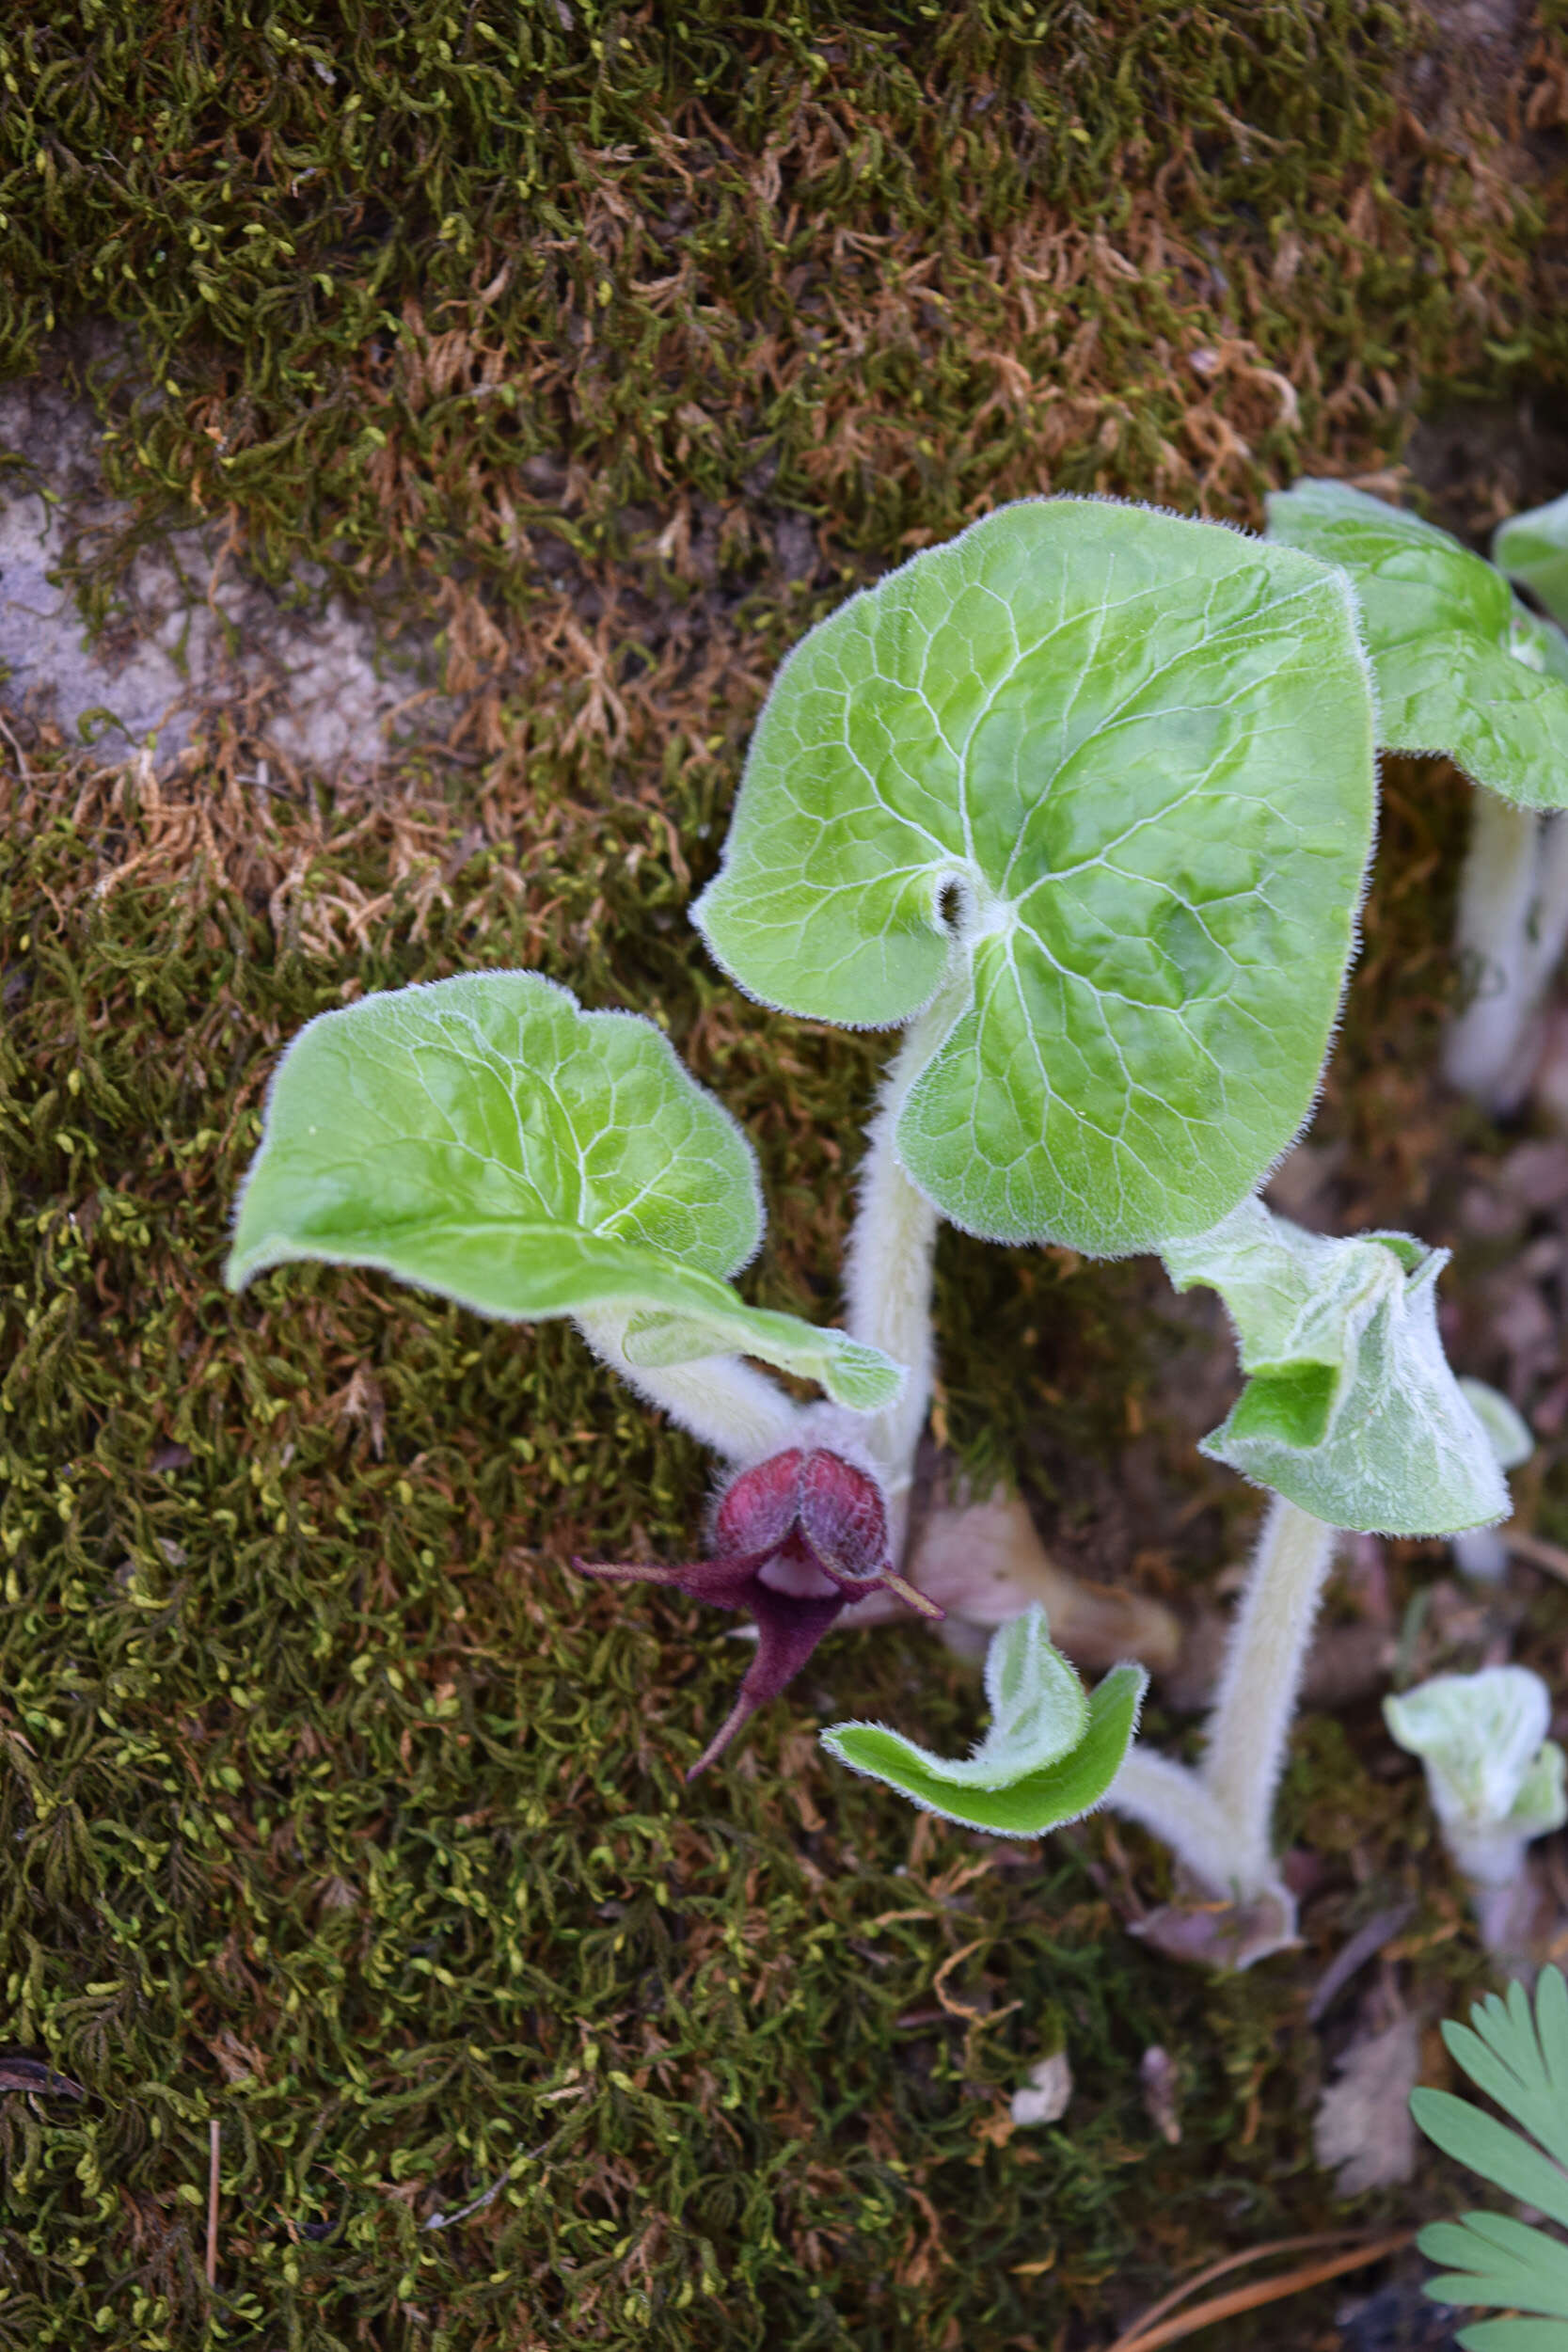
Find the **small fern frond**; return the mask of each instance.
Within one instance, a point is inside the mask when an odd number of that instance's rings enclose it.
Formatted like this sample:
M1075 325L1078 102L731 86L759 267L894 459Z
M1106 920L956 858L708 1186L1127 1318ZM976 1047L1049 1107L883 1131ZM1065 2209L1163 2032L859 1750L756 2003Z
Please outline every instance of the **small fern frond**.
M1473 2007L1469 2027L1445 2023L1444 2039L1458 2066L1524 2130L1513 2131L1468 2099L1425 2088L1411 2093L1411 2111L1421 2129L1442 2151L1568 2230L1568 1987L1560 1969L1543 1971L1534 2007L1518 1983ZM1499 2307L1511 2315L1474 2324L1457 2335L1465 2352L1561 2352L1568 2342L1568 2243L1533 2225L1493 2213L1473 2212L1421 2231L1417 2244L1431 2261L1449 2266L1426 2283L1426 2294L1445 2303Z

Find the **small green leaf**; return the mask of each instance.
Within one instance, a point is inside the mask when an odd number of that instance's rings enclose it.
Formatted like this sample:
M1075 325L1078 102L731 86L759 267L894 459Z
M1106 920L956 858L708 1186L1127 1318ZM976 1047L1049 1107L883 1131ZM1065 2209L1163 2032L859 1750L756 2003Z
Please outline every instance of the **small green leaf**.
M1453 2340L1463 2352L1564 2352L1562 2328L1554 2319L1536 2320L1513 2317L1481 2322L1461 2329ZM1445 2293L1435 2298L1446 2303L1455 2299ZM1431 2282L1426 2291L1433 2292Z
M1396 1534L1445 1534L1497 1520L1508 1511L1508 1493L1485 1430L1446 1363L1435 1318L1435 1279L1448 1256L1400 1233L1334 1239L1305 1232L1250 1200L1205 1235L1164 1247L1166 1266L1179 1291L1200 1282L1220 1292L1235 1326L1247 1385L1227 1422L1202 1442L1202 1450L1333 1526Z
M1558 674L1539 622L1521 606L1499 572L1444 531L1340 483L1308 479L1267 500L1269 537L1344 568L1362 609L1380 701L1379 742L1391 750L1446 754L1477 782L1526 808L1568 806L1568 679Z
M1540 1836L1561 1824L1561 1753L1547 1740L1552 1702L1544 1679L1530 1668L1513 1664L1484 1668L1471 1674L1436 1676L1400 1695L1386 1695L1382 1706L1389 1732L1401 1748L1422 1758L1435 1809L1443 1821L1481 1830L1509 1826L1523 1836Z
M1513 580L1529 589L1557 622L1568 625L1568 495L1507 520L1495 532L1492 548L1493 563Z
M730 1115L691 1079L654 1025L624 1012L583 1012L569 993L533 973L482 973L372 996L312 1021L291 1044L272 1083L260 1147L241 1198L226 1279L237 1289L266 1268L297 1259L374 1266L491 1316L524 1321L616 1308L632 1310L630 1359L652 1366L737 1350L815 1377L843 1402L867 1410L898 1393L901 1369L840 1333L747 1307L725 1280L755 1252L763 1225L754 1155Z
M1100 1804L1115 1779L1133 1736L1148 1677L1142 1667L1126 1663L1114 1668L1088 1697L1069 1662L1050 1645L1045 1612L1037 1604L996 1632L988 1650L985 1683L993 1719L983 1741L967 1760L945 1759L881 1725L860 1723L835 1724L819 1735L828 1751L851 1769L884 1782L927 1810L970 1827L1009 1836L1035 1836L1081 1817Z
M1507 1818L1507 1828L1529 1839L1551 1834L1568 1821L1568 1756L1556 1741L1544 1741L1524 1780Z
M955 1224L1004 1241L1054 1240L1115 1255L1203 1230L1247 1193L1307 1116L1338 1004L1371 833L1373 714L1353 604L1341 579L1307 559L1216 526L1106 501L1061 498L1006 506L857 596L810 633L784 664L753 737L722 869L693 910L715 958L751 993L789 1010L851 1026L896 1026L928 1012L929 1053L899 1111L895 1145L911 1179Z
M1473 2083L1492 2096L1513 2120L1531 2131L1556 2161L1568 2170L1568 1992L1560 1970L1550 1966L1540 1977L1533 2017L1528 1994L1515 1979L1504 1996L1490 1994L1472 2008L1470 2027L1446 2021L1442 2034L1451 2056Z
M1420 2129L1445 2152L1487 2181L1555 2220L1568 2227L1568 2176L1528 2140L1466 2100L1442 2090L1421 2087L1411 2093L1411 2110Z
M878 1349L853 1341L835 1327L814 1326L783 1312L748 1308L733 1296L730 1304L701 1314L647 1310L630 1317L621 1343L627 1362L649 1369L688 1362L709 1354L736 1352L754 1356L784 1371L819 1382L836 1401L857 1411L873 1412L891 1403L903 1386L903 1372Z
M1529 1997L1518 1982L1471 2008L1471 2029L1448 2021L1443 2029L1448 2047L1466 2074L1543 2144L1540 2150L1466 2100L1423 2087L1411 2093L1410 2107L1417 2123L1444 2152L1534 2207L1568 2226L1568 2173L1559 2168L1568 2154L1568 1992L1561 1971L1552 1964L1541 1972L1533 2016ZM1425 2281L1424 2292L1440 2302L1489 2304L1547 2315L1540 2320L1513 2317L1479 2322L1461 2330L1456 2341L1469 2352L1560 2352L1568 2311L1568 2247L1540 2229L1513 2217L1473 2210L1455 2222L1433 2224L1418 2233L1418 2244L1429 2260L1453 2266Z
M1457 1384L1482 1424L1499 1469L1505 1471L1522 1465L1534 1452L1534 1439L1528 1425L1505 1395L1486 1383L1466 1375L1460 1375Z
M1465 2214L1459 2223L1433 2224L1418 2233L1418 2245L1428 2260L1455 2266L1453 2270L1430 2281L1433 2295L1449 2302L1523 2306L1534 2312L1568 2318L1568 2249L1541 2230L1513 2218L1478 2211Z

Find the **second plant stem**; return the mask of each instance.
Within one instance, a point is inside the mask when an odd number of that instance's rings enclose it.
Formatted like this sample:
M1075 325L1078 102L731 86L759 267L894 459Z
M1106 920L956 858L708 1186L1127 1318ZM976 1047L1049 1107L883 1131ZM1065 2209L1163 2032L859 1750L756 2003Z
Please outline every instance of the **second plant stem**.
M1532 1021L1568 938L1568 826L1560 816L1546 817L1481 789L1474 795L1469 841L1461 881L1455 947L1471 980L1470 998L1448 1029L1443 1066L1449 1083L1498 1116L1516 1107L1529 1078L1526 1050Z
M1111 1792L1110 1804L1158 1836L1212 1894L1249 1899L1279 1885L1272 1835L1275 1803L1314 1622L1333 1553L1337 1531L1276 1495L1271 1502L1230 1641L1210 1720L1203 1762L1193 1772L1133 1746Z

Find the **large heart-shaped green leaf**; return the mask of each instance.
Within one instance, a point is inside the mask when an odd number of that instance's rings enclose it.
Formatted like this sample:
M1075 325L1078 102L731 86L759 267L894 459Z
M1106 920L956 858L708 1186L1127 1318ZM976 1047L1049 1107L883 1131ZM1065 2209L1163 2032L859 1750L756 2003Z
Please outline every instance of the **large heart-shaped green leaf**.
M1134 1733L1148 1677L1142 1666L1117 1665L1087 1696L1070 1664L1050 1644L1046 1614L1037 1603L992 1635L984 1672L992 1722L972 1757L948 1760L880 1724L847 1722L822 1732L821 1742L839 1761L896 1789L924 1809L973 1828L1029 1837L1080 1818L1101 1802L1119 1770Z
M1508 1493L1486 1431L1447 1364L1435 1318L1435 1280L1449 1255L1394 1232L1337 1239L1306 1232L1250 1200L1205 1235L1166 1246L1163 1255L1178 1290L1202 1283L1220 1292L1236 1328L1247 1386L1226 1422L1200 1448L1334 1527L1404 1535L1447 1534L1497 1520L1508 1510Z
M497 1318L527 1320L624 1308L627 1360L650 1367L737 1351L816 1378L841 1402L869 1411L896 1396L904 1375L888 1359L837 1332L747 1306L725 1280L753 1255L763 1231L760 1193L752 1149L728 1113L691 1079L653 1024L623 1012L583 1012L569 993L532 973L477 974L368 998L311 1022L292 1043L272 1084L261 1145L241 1199L227 1275L236 1288L268 1267L301 1258L375 1266Z
M717 959L750 993L796 1012L858 1027L902 1025L929 1006L930 1056L905 1095L895 1143L911 1178L954 1223L1004 1241L1053 1239L1111 1255L1204 1229L1247 1193L1307 1114L1340 994L1373 819L1373 728L1370 683L1343 580L1309 560L1216 526L1096 501L1059 498L1004 508L856 597L808 635L784 665L754 735L721 872L693 912Z
M1439 528L1337 482L1306 480L1268 500L1269 537L1340 566L1350 578L1363 612L1380 702L1379 742L1393 750L1446 754L1477 782L1522 806L1540 809L1568 805L1568 688L1540 622L1521 606L1499 571Z

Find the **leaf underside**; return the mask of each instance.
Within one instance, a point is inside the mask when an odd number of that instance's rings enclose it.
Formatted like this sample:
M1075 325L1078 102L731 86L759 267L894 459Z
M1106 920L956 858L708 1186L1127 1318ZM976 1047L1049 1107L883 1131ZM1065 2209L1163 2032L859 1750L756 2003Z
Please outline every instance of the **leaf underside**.
M1003 1241L1053 1240L1113 1255L1205 1229L1249 1191L1307 1115L1338 1002L1371 834L1373 726L1369 679L1343 581L1309 560L1224 529L1143 509L1068 497L1006 507L896 571L812 630L783 668L752 739L722 870L693 911L715 957L750 993L792 1011L852 1026L899 1025L932 1009L932 1050L901 1107L895 1145L912 1179L952 1222Z
M1044 1613L1036 1605L993 1636L987 1661L987 1687L994 1716L985 1740L970 1759L945 1759L882 1725L843 1723L821 1733L822 1745L848 1767L889 1785L924 1809L966 1826L1003 1835L1033 1836L1080 1818L1101 1803L1119 1769L1134 1732L1148 1677L1141 1667L1128 1663L1115 1667L1087 1697L1069 1664L1049 1645Z
M1446 532L1377 499L1335 482L1307 480L1267 501L1269 537L1344 568L1361 605L1380 702L1379 742L1393 750L1447 755L1475 781L1519 805L1540 809L1568 805L1568 680L1559 674L1540 623L1519 603L1500 572ZM1530 659L1517 659L1513 645L1523 645Z
M1164 1247L1167 1270L1179 1291L1199 1282L1220 1292L1235 1327L1247 1386L1225 1423L1202 1441L1202 1451L1336 1527L1402 1535L1442 1534L1494 1521L1508 1510L1508 1492L1486 1432L1446 1361L1435 1316L1435 1279L1447 1258L1399 1233L1336 1239L1306 1232L1250 1200L1206 1234Z
M816 1377L844 1402L867 1409L895 1395L903 1375L885 1359L833 1331L748 1308L725 1280L755 1252L763 1223L752 1149L728 1113L689 1076L656 1026L628 1013L582 1011L569 993L533 973L474 974L365 999L311 1022L288 1048L269 1093L261 1143L241 1198L226 1277L237 1288L265 1269L296 1259L370 1265L499 1319L531 1320L615 1309L632 1310L630 1359L655 1365L739 1350Z

